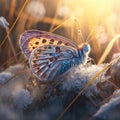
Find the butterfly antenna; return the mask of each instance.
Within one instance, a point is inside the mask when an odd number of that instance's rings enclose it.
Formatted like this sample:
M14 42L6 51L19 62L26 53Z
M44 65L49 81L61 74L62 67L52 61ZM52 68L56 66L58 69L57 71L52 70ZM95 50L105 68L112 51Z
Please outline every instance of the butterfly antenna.
M60 27L67 23L68 22L72 20L74 20L76 23L77 28L78 26L78 33L80 36L83 42L84 42L85 39L84 38L82 33L80 29L80 24L78 20L75 16L73 16L69 18L61 23L61 24L50 30L50 32L54 32L56 30Z
M79 27L80 29L80 26L79 21L75 18L77 17L72 16L66 20L64 20L61 24L50 30L50 32L54 32L56 30L60 27L72 20L74 20L78 23L77 24Z
M68 22L72 19L74 18L72 17L68 18L68 19L63 21L61 24L50 30L50 32L54 32L56 30L60 27L67 23Z
M84 40L84 38L82 32L80 28L81 28L80 25L80 23L76 17L74 17L75 23L76 21L76 26L78 29L78 37L79 35L84 43L85 38Z
M94 32L94 29L92 29L92 30L88 36L86 40L86 42L89 42L91 40L93 32Z
M78 36L79 34L81 38L84 43L85 38L84 40L84 38L81 30L78 30Z

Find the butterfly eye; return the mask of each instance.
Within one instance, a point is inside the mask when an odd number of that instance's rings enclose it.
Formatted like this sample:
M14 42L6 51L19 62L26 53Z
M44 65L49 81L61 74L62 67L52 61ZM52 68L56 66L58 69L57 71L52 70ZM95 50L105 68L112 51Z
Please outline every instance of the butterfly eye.
M88 43L87 45L84 46L83 49L86 53L90 51L90 47Z

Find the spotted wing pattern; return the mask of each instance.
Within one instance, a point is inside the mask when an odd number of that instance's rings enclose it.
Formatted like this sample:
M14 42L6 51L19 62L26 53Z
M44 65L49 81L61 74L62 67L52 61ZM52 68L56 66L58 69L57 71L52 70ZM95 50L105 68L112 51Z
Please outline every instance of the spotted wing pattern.
M77 45L68 39L52 33L43 31L35 30L30 30L26 31L21 35L19 43L20 45L20 47L26 57L29 58L30 55L32 51L38 47L45 45L49 45L49 44L53 45L66 46L70 46L76 48L77 48Z
M51 81L59 75L60 75L66 71L76 63L79 62L79 58L77 57L79 57L77 49L72 47L66 46L50 45L44 45L39 47L34 50L33 51L30 56L29 61L30 67L32 71L35 75L36 76L38 77L41 82L49 82ZM78 62L75 62L76 61Z

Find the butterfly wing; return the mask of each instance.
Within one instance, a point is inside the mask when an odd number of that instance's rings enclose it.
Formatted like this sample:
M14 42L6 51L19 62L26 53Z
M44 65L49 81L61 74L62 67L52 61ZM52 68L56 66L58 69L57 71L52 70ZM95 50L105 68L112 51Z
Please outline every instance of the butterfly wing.
M48 82L54 80L54 78L55 78L63 73L69 69L75 61L76 58L78 61L78 53L77 49L73 48L74 47L65 46L49 45L45 45L40 47L39 47L34 50L33 51L30 56L29 61L30 67L32 71L35 75L36 76L38 77L41 82Z
M38 47L49 44L53 45L57 45L64 46L64 45L73 47L77 48L77 45L68 39L58 35L48 32L36 30L27 30L29 31L25 31L20 37L20 40L19 41L20 47L26 57L29 58L30 55L32 51Z

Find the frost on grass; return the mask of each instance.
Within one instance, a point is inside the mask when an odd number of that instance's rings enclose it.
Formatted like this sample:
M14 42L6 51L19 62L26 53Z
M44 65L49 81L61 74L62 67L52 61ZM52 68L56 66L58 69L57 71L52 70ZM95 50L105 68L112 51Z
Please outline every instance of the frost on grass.
M71 101L71 98L74 98L82 88L84 88L91 78L97 74L105 65L99 65L101 66L93 65L80 65L73 68L72 68L62 76L61 75L60 80L63 80L59 82L61 83L55 87L53 83L45 85L41 85L41 84L35 86L29 87L26 85L30 86L31 85L29 80L33 80L32 76L30 79L31 74L30 70L26 67L20 64L13 66L11 66L3 72L9 72L13 75L11 80L6 83L8 84L3 85L0 88L0 104L5 105L11 110L12 114L18 113L17 114L18 118L20 119L22 114L23 116L22 120L40 120L38 119L52 120L57 119L58 116ZM84 117L87 116L87 118L91 116L96 112L96 108L88 101L88 97L93 96L94 96L100 93L98 88L97 88L96 84L102 81L105 81L107 78L104 73L99 77L88 87L86 91L84 91L84 95L80 96L76 102L73 105L65 116L64 118L69 119L74 119L75 116L76 118L76 113L78 119L84 120ZM71 110L75 108L75 110ZM5 117L5 113L3 116ZM52 88L54 87L55 89ZM27 112L28 114L25 113Z
M115 84L119 87L120 87L120 58L116 61L118 62L113 63L110 69L110 72L112 80L114 83Z
M9 26L8 28L9 24L6 19L2 16L0 18L0 26L1 26L7 30L9 29Z
M116 90L113 94L112 98L110 99L108 103L106 103L100 107L100 108L94 116L93 119L96 120L114 120L112 119L116 120L120 120L120 90Z
M30 71L26 68L23 67L23 65L17 64L19 65L11 66L5 70L6 71L0 73L0 86L1 84L0 89L0 97L1 95L0 99L2 102L3 103L7 103L9 100L12 92L16 90L16 88L20 88L23 89L28 82L30 75ZM22 72L23 71L25 72Z
M12 76L13 75L9 72L1 72L0 75L0 83L1 85L6 83Z
M113 98L115 98L119 96L120 96L120 90L118 89L119 90L115 90L113 94Z
M25 89L20 89L12 93L12 98L14 106L19 109L26 109L32 102L32 97L29 91Z
M114 59L120 56L120 52L116 53L114 53L112 57L112 59Z
M63 76L64 81L63 79L62 89L69 92L70 91L73 89L75 89L79 91L83 88L84 88L87 83L105 66L106 65L95 66L97 65L78 65L80 66L76 67L73 68ZM104 74L106 73L104 73L94 81L83 93L84 94L88 97L93 96L99 94L100 91L99 90L96 85L97 83L101 81L105 81L107 79Z
M15 64L17 65L9 66L9 68L8 68L4 71L11 72L13 74L15 74L21 70L25 69L24 68L24 65L20 64Z
M9 88L12 89L13 88L14 90L14 88L19 86L24 87L25 83L26 85L28 81L31 75L31 74L30 70L26 67L23 66L25 65L18 64L17 65L11 66L4 71L7 72L8 72L12 73L12 76L8 83L7 84L9 90Z
M20 120L17 115L15 111L11 108L5 105L0 105L0 119L3 120Z
M69 7L65 6L60 6L58 10L57 9L57 13L58 17L63 18L67 17L65 18L67 18L71 16L72 16L72 12Z

